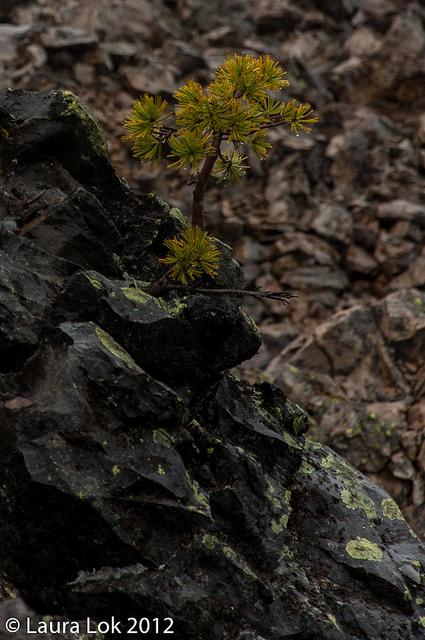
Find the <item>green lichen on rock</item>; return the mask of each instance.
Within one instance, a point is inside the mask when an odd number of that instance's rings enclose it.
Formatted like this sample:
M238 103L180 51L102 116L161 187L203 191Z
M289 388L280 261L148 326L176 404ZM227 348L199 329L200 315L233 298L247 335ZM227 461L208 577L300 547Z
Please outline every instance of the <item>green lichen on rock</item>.
M267 420L269 419L269 414L264 405L264 401L263 396L261 392L258 388L253 387L251 391L251 399L257 413L263 418Z
M286 528L288 524L290 512L283 515L277 520L272 520L271 523L271 528L273 532L273 533L278 534L282 533L285 528L286 530Z
M200 488L198 483L194 479L193 481L187 472L188 471L184 471L185 475L190 486L192 490L194 500L198 504L194 505L189 505L188 509L201 515L206 516L211 520L211 510L209 501L207 496Z
M306 475L311 475L314 473L315 469L313 465L312 465L304 459L303 459L299 468L299 472Z
M365 538L358 537L348 542L346 546L346 551L348 555L354 559L359 560L380 561L383 557L383 552L377 544Z
M294 551L289 547L285 545L286 546L283 546L279 557L280 559L287 558L293 559L294 557Z
M409 601L412 600L412 596L410 590L407 588L406 588L403 594L403 598L405 601Z
M274 534L278 534L282 533L284 529L286 529L292 510L290 503L291 497L291 491L288 489L284 491L283 500L286 506L285 513L278 518L271 521L271 528ZM282 508L280 501L279 502Z
M257 325L251 316L248 314L242 309L241 314L246 323L250 326L253 331L260 340L262 339L262 335Z
M293 559L294 557L294 551L289 547L285 545L284 547L283 545L281 552L279 556L279 561L278 559L279 564L285 560L286 559Z
M280 511L282 510L282 506L281 502L277 496L276 495L276 491L274 485L267 479L266 478L267 487L266 492L266 496L269 501L275 510Z
M188 221L186 217L184 215L181 210L175 207L172 207L169 211L169 215L176 220L182 224L182 226L186 226L188 225Z
M220 544L219 540L213 535L209 534L204 534L201 540L201 544L209 550L212 551L216 546Z
M146 292L139 288L133 287L124 287L120 289L126 297L133 302L140 304L144 304L150 302L154 302L155 300L153 296L151 296Z
M420 539L416 533L412 528L408 526L408 529L411 536L415 539L419 541L420 541Z
M157 429L153 431L152 438L154 443L170 448L173 443L173 439L171 435L166 430L161 428L162 429Z
M302 433L305 427L305 422L303 416L299 415L295 417L294 418L292 425L296 434Z
M209 534L204 534L201 540L201 544L209 551L216 551L220 553L235 566L241 570L250 580L256 581L259 579L247 564L244 559L237 554L232 547L221 542L216 536Z
M173 298L171 301L166 301L162 299L158 299L161 306L165 312L172 316L176 316L183 312L187 307L187 296Z
M146 198L150 200L152 204L155 204L166 213L169 213L171 208L169 204L158 195L153 192L148 192L145 196Z
M420 622L421 626L425 628L425 616L421 616L419 619L419 624Z
M403 515L400 509L394 500L390 498L384 498L381 503L381 507L383 515L387 518L391 520L396 520L403 521L404 519Z
M341 491L341 499L346 508L353 510L359 509L364 512L370 521L378 519L377 508L371 498L363 492L364 483L358 473L343 459L333 453L330 453L321 459L320 463L322 467L335 473L341 480L343 487ZM382 500L381 506L384 516L393 519L403 519L400 511L394 501L389 498Z
M174 317L178 315L187 308L187 296L177 297L167 301L161 298L157 298L151 295L142 289L137 287L122 287L121 290L126 297L133 302L139 305L149 304L154 305L163 312Z
M325 445L315 440L310 436L306 436L305 441L305 447L308 451L308 449L319 451L323 451L325 447Z
M92 272L85 272L84 274L94 288L99 290L103 288L103 286L99 279L94 276Z
M136 372L142 372L141 368L137 365L133 359L111 336L100 327L96 326L95 331L96 334L103 347L108 350L111 354L127 365L128 368Z
M208 498L206 494L201 491L197 482L192 480L191 484L197 501L202 506L204 510L210 513L210 506Z
M284 441L289 447L294 449L301 450L303 449L303 447L291 434L286 431L282 431L281 435Z
M75 94L70 91L63 91L62 93L64 102L66 107L61 114L62 117L77 117L84 125L87 131L88 139L95 155L105 158L108 158L108 147L99 125L85 105Z
M349 483L358 483L359 481L357 473L355 471L343 458L339 457L332 453L330 453L323 458L320 463L323 468L330 470L334 472L344 480Z
M343 489L341 493L341 497L344 504L347 508L353 510L358 509L364 511L366 515L369 519L376 519L377 515L374 503L369 497L359 490L351 491L347 489Z
M286 404L286 408L287 418L289 418L291 422L291 427L295 435L301 435L308 430L308 415L304 409L297 404L287 401Z

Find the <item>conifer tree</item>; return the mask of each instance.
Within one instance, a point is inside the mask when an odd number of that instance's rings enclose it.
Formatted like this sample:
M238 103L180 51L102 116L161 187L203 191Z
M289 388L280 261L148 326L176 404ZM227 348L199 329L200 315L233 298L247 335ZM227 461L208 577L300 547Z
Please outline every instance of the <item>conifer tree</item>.
M271 145L268 139L268 128L285 125L297 136L301 132L309 133L310 126L318 120L309 103L298 103L294 100L282 101L276 95L289 85L282 67L268 55L259 56L232 54L217 68L213 81L205 88L191 79L174 93L175 105L170 110L166 101L146 94L136 101L124 125L126 132L125 139L131 142L134 156L142 161L160 162L165 151L171 162L169 166L190 171L194 181L192 208L192 231L181 237L169 240L167 246L171 253L162 261L172 266L170 276L184 284L204 274L213 275L217 270L219 257L214 248L213 238L204 231L204 194L210 175L225 183L235 182L243 176L247 168L247 158L242 151L245 146L262 158L266 158Z

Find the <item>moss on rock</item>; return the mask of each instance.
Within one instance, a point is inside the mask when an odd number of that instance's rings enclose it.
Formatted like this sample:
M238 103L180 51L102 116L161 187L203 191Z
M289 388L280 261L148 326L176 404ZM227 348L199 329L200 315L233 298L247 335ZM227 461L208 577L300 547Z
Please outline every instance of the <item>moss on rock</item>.
M75 94L70 91L63 91L62 93L64 102L66 107L61 114L62 117L77 117L84 125L87 130L88 138L93 151L96 155L107 159L109 154L108 147L99 125L85 105Z

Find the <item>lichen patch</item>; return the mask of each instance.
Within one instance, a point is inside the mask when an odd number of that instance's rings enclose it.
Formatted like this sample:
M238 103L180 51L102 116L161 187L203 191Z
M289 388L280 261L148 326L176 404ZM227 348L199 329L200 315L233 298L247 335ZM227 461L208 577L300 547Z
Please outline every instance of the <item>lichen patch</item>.
M346 553L352 558L357 560L380 561L383 557L383 551L377 544L365 538L357 537L354 539L349 541L346 546Z

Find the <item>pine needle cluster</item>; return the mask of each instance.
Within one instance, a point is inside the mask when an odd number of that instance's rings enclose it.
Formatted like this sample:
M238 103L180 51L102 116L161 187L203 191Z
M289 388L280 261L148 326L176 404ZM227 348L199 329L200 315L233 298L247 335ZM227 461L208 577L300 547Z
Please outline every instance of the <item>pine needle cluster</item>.
M271 145L267 138L267 128L287 124L295 134L310 131L310 126L318 120L309 103L298 103L294 100L284 102L273 96L289 85L282 67L268 55L259 56L231 54L217 69L214 80L204 89L197 81L190 80L175 92L174 112L169 109L166 101L145 94L136 100L129 116L125 121L126 139L130 141L136 158L148 161L160 161L165 149L173 167L187 169L196 174L200 169L202 162L212 155L217 159L214 175L221 180L228 182L236 180L244 174L246 157L242 155L237 147L243 144L250 148L260 157L265 158ZM217 140L231 148L221 153Z
M195 226L187 226L179 236L169 239L164 242L165 246L169 249L168 255L160 260L163 263L170 266L170 274L172 278L184 285L204 275L213 276L217 274L219 265L220 251L216 245L213 237L205 231Z

